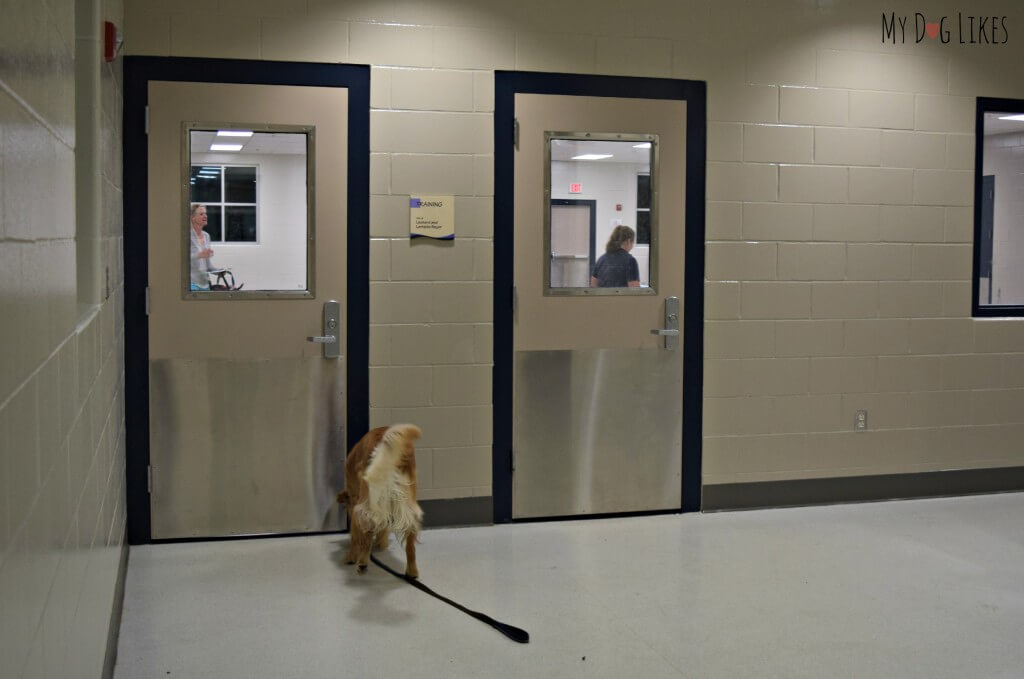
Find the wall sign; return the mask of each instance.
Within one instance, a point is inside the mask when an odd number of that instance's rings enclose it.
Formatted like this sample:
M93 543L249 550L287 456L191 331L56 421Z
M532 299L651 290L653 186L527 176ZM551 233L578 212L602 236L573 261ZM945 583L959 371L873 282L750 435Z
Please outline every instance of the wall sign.
M427 237L438 239L453 240L455 236L454 209L454 196L420 196L410 195L410 238Z

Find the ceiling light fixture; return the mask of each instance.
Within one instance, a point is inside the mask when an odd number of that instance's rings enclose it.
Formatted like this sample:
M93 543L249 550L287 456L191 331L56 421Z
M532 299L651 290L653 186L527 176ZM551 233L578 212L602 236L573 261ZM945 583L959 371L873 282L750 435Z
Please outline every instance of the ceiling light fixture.
M217 135L219 137L250 137L253 135L253 131L249 130L218 130Z
M229 151L236 152L241 150L243 145L241 144L211 144L210 151Z
M647 149L651 148L651 143L649 142L644 142L637 144L633 145L633 148L640 149Z
M1015 114L1013 115L999 116L1000 121L1001 120L1024 121L1024 114Z
M570 158L573 160L597 160L609 158L613 157L613 154L583 154Z

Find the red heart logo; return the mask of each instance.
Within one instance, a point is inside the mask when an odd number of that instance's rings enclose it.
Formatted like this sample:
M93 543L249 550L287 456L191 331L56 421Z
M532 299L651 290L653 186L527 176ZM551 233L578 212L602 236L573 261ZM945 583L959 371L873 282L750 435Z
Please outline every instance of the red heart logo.
M926 32L929 37L933 39L937 37L940 29L940 23L926 23Z

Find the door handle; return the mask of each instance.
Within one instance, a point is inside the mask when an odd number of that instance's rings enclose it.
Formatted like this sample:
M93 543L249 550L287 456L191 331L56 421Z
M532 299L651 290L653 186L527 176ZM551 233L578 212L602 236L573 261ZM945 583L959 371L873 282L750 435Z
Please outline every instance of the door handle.
M679 297L671 296L665 298L665 327L661 328L651 329L651 334L665 338L664 348L670 350L676 350L678 347L680 332L679 327Z
M340 303L334 299L324 302L323 317L323 335L317 336L307 336L307 341L323 345L323 357L328 358L340 358L340 343L338 335L338 330L340 323Z

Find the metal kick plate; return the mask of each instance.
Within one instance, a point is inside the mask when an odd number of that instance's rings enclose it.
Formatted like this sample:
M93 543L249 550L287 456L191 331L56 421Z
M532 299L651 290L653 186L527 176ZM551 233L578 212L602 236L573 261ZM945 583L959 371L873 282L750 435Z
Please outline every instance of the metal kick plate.
M319 357L295 359L164 359L150 362L151 405L152 538L163 539L329 531L342 528L335 495L342 489L345 451L345 361L325 361Z
M682 353L658 348L515 352L514 357L514 435L513 518L522 518L677 509L681 506L682 416Z

